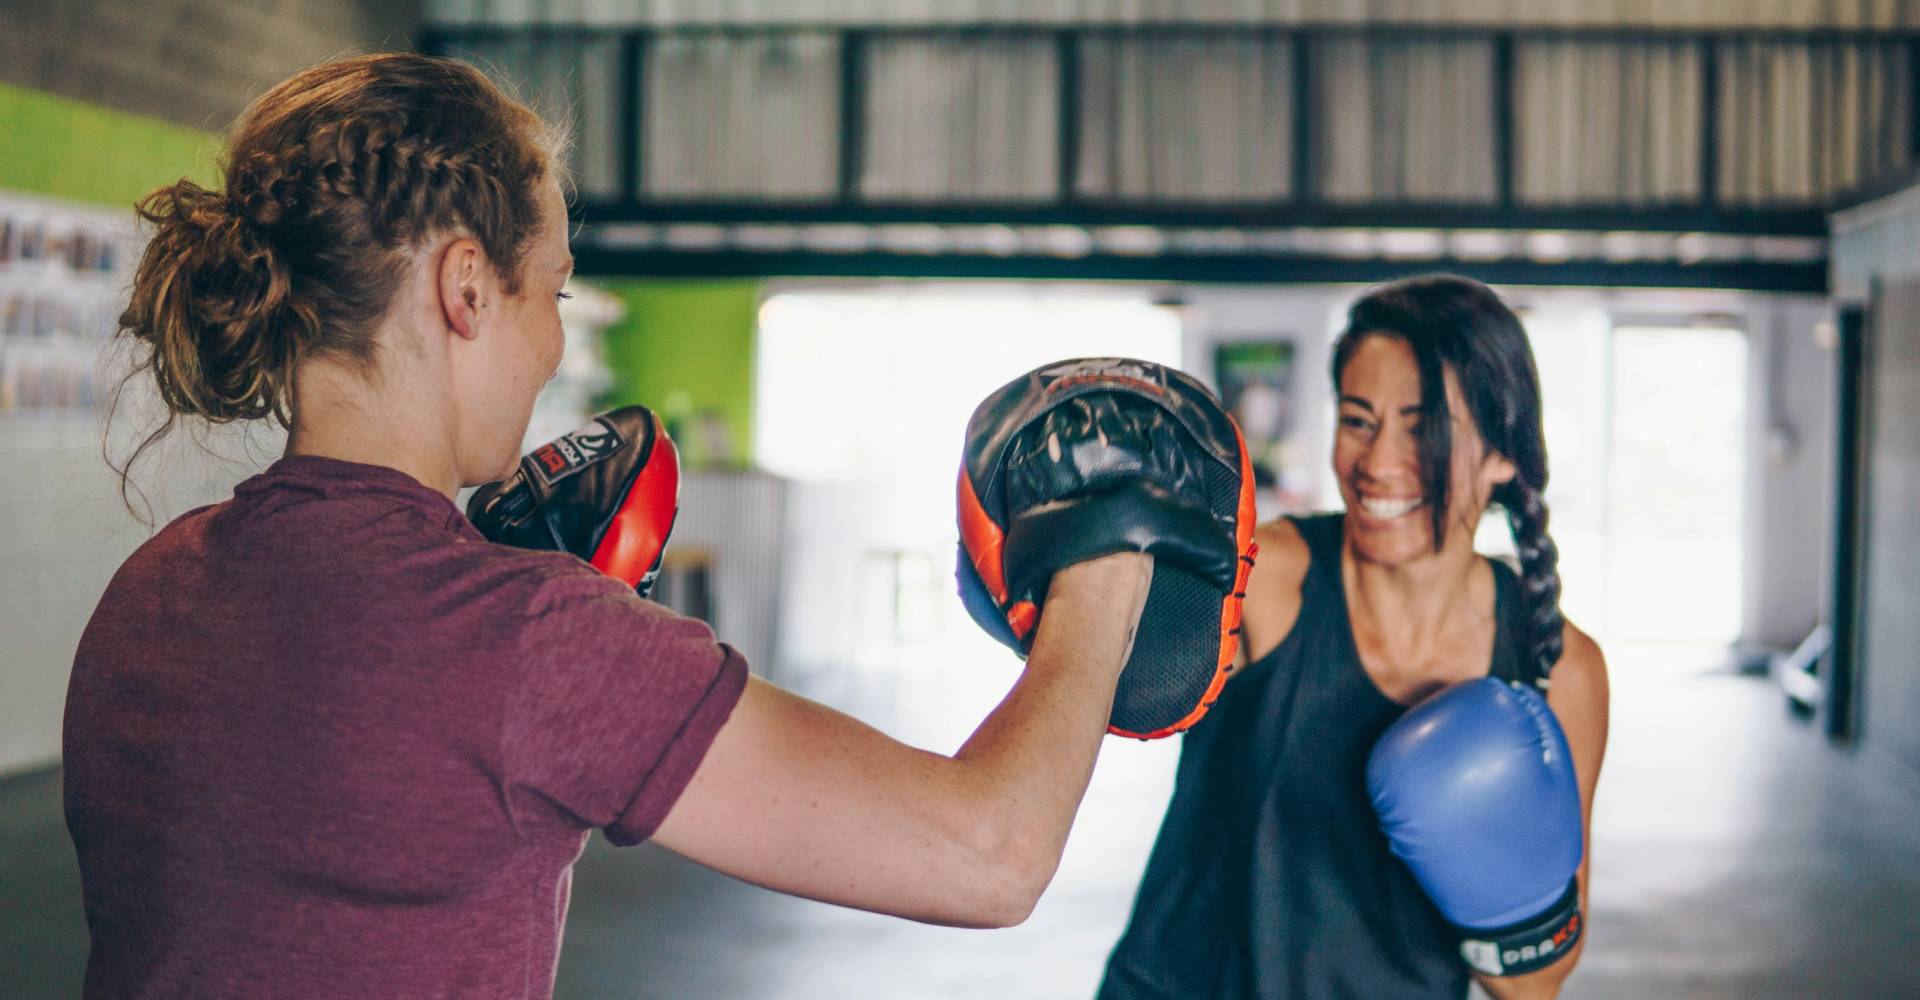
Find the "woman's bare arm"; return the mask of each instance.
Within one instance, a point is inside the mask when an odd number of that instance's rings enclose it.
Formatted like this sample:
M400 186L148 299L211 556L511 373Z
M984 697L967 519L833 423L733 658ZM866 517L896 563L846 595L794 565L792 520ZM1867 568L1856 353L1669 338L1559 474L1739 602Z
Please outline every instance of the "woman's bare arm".
M1152 558L1130 552L1073 566L1055 576L1027 668L1007 696L952 757L905 746L856 719L754 679L654 839L679 854L755 884L808 898L935 923L965 926L1006 926L1023 922L1057 867L1073 817L1085 792L1151 576Z
M1254 536L1259 549L1248 581L1247 594L1243 602L1241 639L1236 656L1236 667L1243 667L1260 658L1277 646L1294 627L1302 602L1302 587L1310 562L1309 548L1293 522L1283 517L1259 525Z

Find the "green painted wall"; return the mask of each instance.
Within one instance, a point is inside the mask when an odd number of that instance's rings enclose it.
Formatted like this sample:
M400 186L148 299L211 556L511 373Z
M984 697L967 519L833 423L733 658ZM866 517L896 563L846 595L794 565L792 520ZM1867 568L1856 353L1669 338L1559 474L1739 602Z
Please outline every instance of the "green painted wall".
M0 84L0 188L126 208L155 188L187 176L208 185L215 177L214 158L221 138L217 135L34 90Z
M691 466L711 460L699 429L703 416L722 425L735 464L752 460L753 374L756 322L762 287L758 281L641 281L588 278L590 283L618 297L627 308L624 318L605 332L605 356L616 382L603 401L609 406L637 403L654 408L666 421L684 458Z

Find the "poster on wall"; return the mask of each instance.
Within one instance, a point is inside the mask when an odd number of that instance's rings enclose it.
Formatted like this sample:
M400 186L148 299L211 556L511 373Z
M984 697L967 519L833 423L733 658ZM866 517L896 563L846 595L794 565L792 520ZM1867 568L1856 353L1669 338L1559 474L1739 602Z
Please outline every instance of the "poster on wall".
M1311 477L1305 465L1305 450L1294 432L1299 404L1294 384L1297 352L1295 340L1291 336L1219 343L1214 351L1215 383L1219 388L1222 402L1239 424L1251 457L1257 490L1274 495L1281 511L1305 510L1310 504ZM1263 508L1262 517L1271 515Z
M88 412L104 403L103 378L99 368L125 298L138 245L131 213L0 191L0 420Z

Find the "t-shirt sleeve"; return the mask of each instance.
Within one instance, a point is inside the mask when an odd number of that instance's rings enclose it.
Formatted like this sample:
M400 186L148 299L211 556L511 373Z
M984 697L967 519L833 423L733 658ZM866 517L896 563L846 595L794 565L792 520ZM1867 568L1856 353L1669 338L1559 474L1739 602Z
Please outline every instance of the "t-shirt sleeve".
M604 829L609 840L624 847L649 838L682 792L742 694L748 674L746 661L732 647L717 641L708 625L642 600L619 582L585 572L547 581L521 634L523 673L506 707L502 746L506 802L518 823L531 813L558 814L586 827Z

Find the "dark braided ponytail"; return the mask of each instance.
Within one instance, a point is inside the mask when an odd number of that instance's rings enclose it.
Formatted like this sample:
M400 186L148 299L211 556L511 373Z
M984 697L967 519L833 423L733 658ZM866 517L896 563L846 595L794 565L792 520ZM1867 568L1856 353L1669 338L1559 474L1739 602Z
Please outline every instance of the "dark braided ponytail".
M1543 689L1547 688L1550 671L1561 655L1565 620L1559 608L1561 585L1557 569L1558 549L1547 530L1548 513L1540 489L1518 477L1495 492L1495 499L1506 511L1521 566L1521 581L1526 605L1533 683Z
M1548 531L1548 511L1544 499L1548 474L1538 374L1531 348L1519 319L1491 289L1470 279L1445 274L1401 280L1379 287L1355 302L1333 351L1332 376L1337 393L1341 375L1360 342L1373 335L1399 336L1413 349L1420 370L1422 398L1417 447L1436 551L1445 539L1452 449L1452 420L1445 389L1445 372L1454 374L1475 425L1488 449L1505 457L1516 469L1512 480L1495 488L1490 500L1505 509L1519 558L1529 656L1527 678L1543 689L1562 651L1564 620L1559 608L1558 550Z
M373 361L378 326L419 249L435 234L460 233L478 241L512 293L518 289L521 264L540 221L538 183L563 169L564 135L466 63L408 53L385 53L322 63L291 78L256 99L234 124L223 160L224 193L184 180L150 193L136 207L151 231L119 329L143 351L121 387L149 372L167 410L165 420L119 464L124 499L132 465L184 415L218 424L272 417L283 426L292 425L294 371L303 359L322 352L364 365Z

